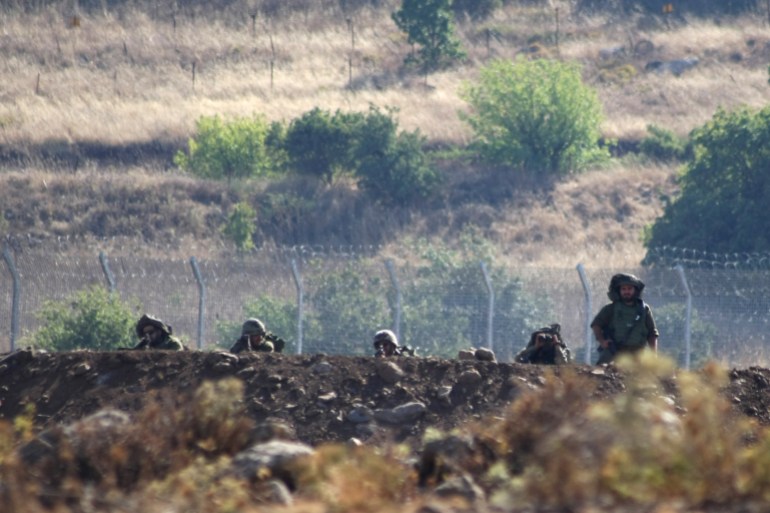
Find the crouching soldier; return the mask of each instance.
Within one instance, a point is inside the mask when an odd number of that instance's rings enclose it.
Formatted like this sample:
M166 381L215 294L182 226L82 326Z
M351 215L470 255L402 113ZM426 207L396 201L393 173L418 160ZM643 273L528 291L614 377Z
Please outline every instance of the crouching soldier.
M373 345L376 351L374 357L407 356L415 356L415 351L408 346L400 346L396 336L392 331L387 329L378 331L374 335Z
M571 359L571 352L563 341L561 337L559 324L553 324L549 326L542 328L532 333L530 340L527 346L515 356L516 363L524 363L554 365L560 365L570 363Z
M136 328L136 334L140 339L139 343L132 349L139 350L144 350L148 349L178 351L184 350L185 348L181 341L172 335L172 327L166 324L160 320L144 313L137 323Z
M264 323L258 319L254 318L250 318L245 321L242 326L242 332L240 337L231 348L230 352L235 354L246 351L273 352L282 352L285 345L284 340L266 331Z

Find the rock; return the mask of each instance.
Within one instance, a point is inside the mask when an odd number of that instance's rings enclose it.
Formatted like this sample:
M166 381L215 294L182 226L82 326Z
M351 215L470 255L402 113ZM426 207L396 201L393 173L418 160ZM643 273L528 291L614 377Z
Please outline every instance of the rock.
M396 407L392 409L382 409L374 411L374 416L376 420L383 423L396 425L415 421L424 415L427 409L425 404L418 402L410 402Z
M463 360L473 360L476 358L475 354L475 350L471 350L465 349L464 350L460 350L458 353L458 359Z
M270 470L269 475L278 477L286 482L293 482L293 471L290 466L299 459L314 454L313 448L303 443L277 440L272 440L268 442L257 444L237 454L233 459L231 465L231 472L239 477L252 480L259 480L259 477L264 470Z
M312 370L315 374L326 374L330 373L334 370L332 364L325 360L323 360L313 365Z
M473 369L462 372L458 377L457 380L459 384L466 386L473 386L479 384L482 380L482 376L477 370Z
M376 367L377 373L380 378L387 383L392 384L396 383L404 376L404 372L398 365L393 362L387 361L378 361Z
M480 361L497 362L495 354L491 349L483 348L477 348L475 354L475 358Z
M363 423L370 422L374 419L374 412L369 408L360 404L354 404L353 408L348 414L346 418L348 421L357 424Z

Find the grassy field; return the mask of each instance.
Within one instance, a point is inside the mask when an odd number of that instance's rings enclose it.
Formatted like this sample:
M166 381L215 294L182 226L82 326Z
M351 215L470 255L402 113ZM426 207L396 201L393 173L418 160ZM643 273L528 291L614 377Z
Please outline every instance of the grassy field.
M457 113L467 108L457 93L489 59L529 55L575 60L583 64L584 81L597 89L606 115L602 128L606 138L638 143L651 123L684 135L710 118L717 109L746 105L758 107L766 103L770 41L764 16L720 20L588 17L571 12L571 2L511 3L484 22L459 21L458 30L469 59L454 69L424 77L404 73L399 66L410 47L389 16L399 2L387 0L378 9L366 8L346 13L338 9L312 9L270 18L234 7L217 14L148 12L128 8L80 13L75 24L71 8L52 8L28 14L10 8L0 12L0 52L0 147L29 157L19 162L4 160L1 178L9 195L21 179L50 211L67 210L69 203L83 203L78 187L109 189L116 180L126 180L125 190L160 189L187 180L148 163L128 168L107 167L84 156L74 171L38 157L40 148L51 154L67 153L72 144L86 143L114 147L158 143L181 147L192 133L196 119L203 115L241 116L261 113L270 119L288 121L317 106L329 110L364 110L371 104L397 108L401 129L420 129L432 143L464 145L471 137ZM507 253L526 263L556 265L584 257L598 264L636 263L642 258L641 228L662 213L662 198L673 194L676 165L657 165L625 159L604 169L569 178L546 191L515 182L501 184L470 166L448 163L442 170L456 188L448 192L445 207L396 224L389 232L372 236L376 240L394 233L452 238L456 226L477 225ZM90 210L85 206L60 218L54 229L44 219L20 225L16 214L0 228L10 234L77 234L89 228L66 221ZM453 201L461 190L473 187L508 191L503 203ZM677 77L668 72L644 71L649 62L697 57L698 65ZM348 191L320 191L321 204L346 202ZM47 188L63 180L67 194L53 197ZM193 209L202 211L190 226L201 226L211 201ZM264 191L268 184L240 186L237 191ZM175 235L201 237L208 229L193 230ZM374 209L362 218L376 224L379 213ZM351 232L367 234L369 227Z

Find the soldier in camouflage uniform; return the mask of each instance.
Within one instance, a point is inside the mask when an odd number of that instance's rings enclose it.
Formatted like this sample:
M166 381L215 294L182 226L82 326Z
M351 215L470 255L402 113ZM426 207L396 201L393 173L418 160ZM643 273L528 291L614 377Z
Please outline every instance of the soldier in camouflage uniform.
M381 330L376 332L373 341L373 345L376 350L375 357L406 356L414 356L415 352L413 349L407 346L400 346L397 338L394 332L386 329L387 330Z
M153 349L159 350L180 351L186 349L181 341L172 335L172 327L166 324L160 320L144 313L137 323L136 328L136 333L140 340L138 344L132 349L140 350Z
M273 352L282 352L285 342L281 339L266 331L264 323L258 319L254 318L250 318L243 323L241 336L229 350L235 354L246 351Z
M613 361L618 353L636 353L646 348L656 351L659 334L650 307L641 298L642 292L645 286L643 282L634 275L621 273L612 276L607 295L612 302L604 306L593 320L591 326L599 346L600 356L596 365L606 364Z
M559 324L554 324L540 329L532 333L530 340L527 346L515 356L514 360L518 363L525 363L549 365L563 365L571 362L571 353L561 337Z

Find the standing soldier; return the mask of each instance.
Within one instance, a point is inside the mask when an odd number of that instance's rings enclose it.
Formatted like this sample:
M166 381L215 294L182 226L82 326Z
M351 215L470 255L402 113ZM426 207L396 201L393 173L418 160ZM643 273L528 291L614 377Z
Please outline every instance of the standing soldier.
M158 319L149 315L145 314L137 321L136 329L136 333L140 340L138 344L132 349L140 350L153 349L161 350L180 351L186 349L181 341L172 335L172 327Z
M634 275L620 273L612 277L607 294L611 302L603 307L596 316L591 325L601 353L597 365L605 364L613 361L617 353L627 353L634 354L646 348L656 351L659 333L654 320L651 309L641 298L642 292L645 286L643 282Z

